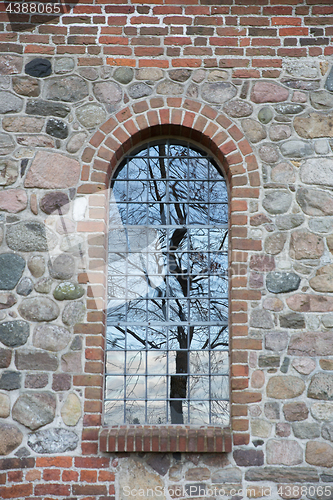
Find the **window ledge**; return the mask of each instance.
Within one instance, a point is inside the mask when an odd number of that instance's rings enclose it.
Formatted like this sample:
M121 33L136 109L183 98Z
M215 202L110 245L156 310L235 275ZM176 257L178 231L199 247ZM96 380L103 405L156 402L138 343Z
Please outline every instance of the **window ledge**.
M117 426L102 429L99 437L100 451L105 452L192 452L200 453L225 452L230 452L232 448L231 432L229 427L214 427L168 426Z

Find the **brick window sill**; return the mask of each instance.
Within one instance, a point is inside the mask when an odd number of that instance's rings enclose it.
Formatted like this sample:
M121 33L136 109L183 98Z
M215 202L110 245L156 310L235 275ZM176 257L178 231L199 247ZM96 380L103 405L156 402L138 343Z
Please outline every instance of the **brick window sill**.
M193 452L197 453L230 452L232 448L231 432L229 427L212 427L170 426L134 426L128 425L103 428L100 433L99 439L100 451L105 452Z

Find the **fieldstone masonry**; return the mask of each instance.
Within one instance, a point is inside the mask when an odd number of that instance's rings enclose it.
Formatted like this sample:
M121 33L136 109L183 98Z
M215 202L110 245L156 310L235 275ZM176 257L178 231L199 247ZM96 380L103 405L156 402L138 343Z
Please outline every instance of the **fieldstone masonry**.
M333 8L330 0L187 0L182 6L170 1L142 3L102 2L92 1L63 6L60 14L8 13L1 6L0 65L0 435L0 497L22 499L110 499L149 498L148 487L160 498L232 498L333 499L333 208ZM162 136L183 137L214 155L226 173L230 196L230 348L231 426L225 430L225 453L215 452L204 430L195 431L186 448L173 448L174 433L167 429L120 429L116 437L103 426L103 396L107 211L107 196L112 174L124 155L137 144Z

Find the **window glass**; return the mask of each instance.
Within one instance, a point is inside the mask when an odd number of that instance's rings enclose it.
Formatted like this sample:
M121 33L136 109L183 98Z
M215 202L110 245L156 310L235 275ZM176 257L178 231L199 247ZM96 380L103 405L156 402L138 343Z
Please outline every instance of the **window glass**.
M109 223L107 338L105 400L105 423L110 425L127 424L159 424L224 425L229 422L228 333L228 236L228 199L225 179L213 159L189 144L166 141L148 144L138 152L125 158L112 181Z

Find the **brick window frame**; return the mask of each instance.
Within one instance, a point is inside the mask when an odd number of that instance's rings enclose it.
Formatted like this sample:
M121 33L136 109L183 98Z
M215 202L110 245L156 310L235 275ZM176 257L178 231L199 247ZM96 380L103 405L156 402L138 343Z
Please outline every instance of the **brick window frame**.
M78 194L88 195L89 220L78 222L78 231L86 234L88 243L87 260L87 272L81 274L80 281L87 284L87 323L76 326L76 331L85 335L85 374L74 378L74 384L84 389L85 399L82 441L82 454L102 452L230 452L233 445L245 445L249 443L247 404L261 401L261 392L249 390L248 373L249 350L261 350L261 340L247 338L248 301L261 299L261 291L247 289L247 281L249 253L261 251L261 240L248 239L249 207L250 200L259 198L260 179L257 162L250 144L235 124L223 114L206 105L190 99L161 97L140 101L120 111L105 122L93 136L82 155L82 166L81 185L78 189ZM222 167L228 184L230 224L229 251L230 261L229 289L230 305L230 386L231 422L229 427L195 427L184 425L149 426L127 425L103 427L102 421L104 370L104 352L106 321L105 305L106 301L107 224L108 216L108 190L112 176L123 157L132 150L151 139L173 138L188 140L213 156ZM96 266L96 262L104 262L104 268Z

